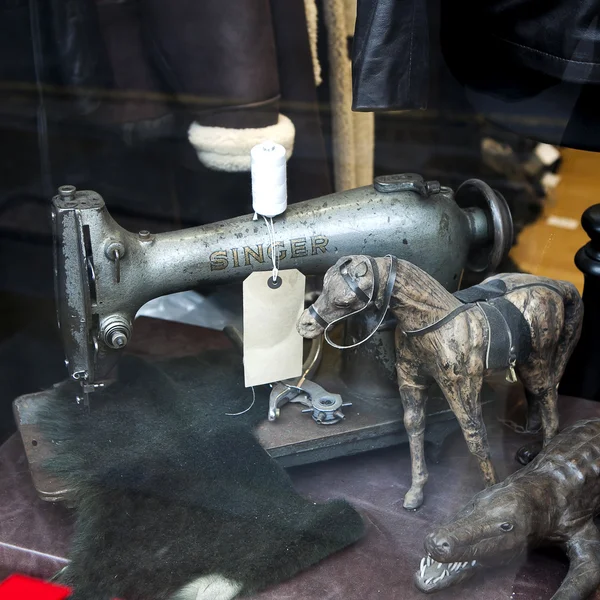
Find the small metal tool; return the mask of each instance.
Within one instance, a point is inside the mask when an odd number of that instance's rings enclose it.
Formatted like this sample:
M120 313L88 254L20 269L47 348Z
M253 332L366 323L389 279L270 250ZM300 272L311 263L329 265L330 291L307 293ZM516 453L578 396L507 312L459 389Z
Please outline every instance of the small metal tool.
M312 407L302 410L303 413L312 413L312 418L317 424L324 425L332 425L344 420L345 416L341 409L345 407L353 406L350 402L344 403L340 394L328 393L323 389L324 393L311 398Z

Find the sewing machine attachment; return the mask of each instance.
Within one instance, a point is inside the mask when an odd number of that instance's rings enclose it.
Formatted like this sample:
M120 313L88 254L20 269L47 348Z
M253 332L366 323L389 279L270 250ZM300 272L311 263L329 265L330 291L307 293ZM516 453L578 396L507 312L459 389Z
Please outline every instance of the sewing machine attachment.
M269 400L268 419L271 423L275 421L280 417L280 410L282 406L288 403L302 403L306 406L311 406L306 396L302 394L302 386L306 380L311 380L316 373L321 363L323 352L323 337L319 336L311 341L311 346L307 357L303 365L303 372L299 379L294 378L278 382L273 384Z
M286 403L299 403L307 407L300 412L310 413L317 424L332 425L341 422L345 417L341 408L352 406L351 402L344 403L340 394L331 393L316 383L305 379L300 387L286 382L280 382L273 387L270 398L268 419L273 423L280 415L280 407Z
M302 410L302 413L310 413L313 419L317 424L324 425L333 425L342 421L345 417L341 409L345 407L353 406L351 402L343 403L341 395L326 393L310 399L311 405L309 408Z

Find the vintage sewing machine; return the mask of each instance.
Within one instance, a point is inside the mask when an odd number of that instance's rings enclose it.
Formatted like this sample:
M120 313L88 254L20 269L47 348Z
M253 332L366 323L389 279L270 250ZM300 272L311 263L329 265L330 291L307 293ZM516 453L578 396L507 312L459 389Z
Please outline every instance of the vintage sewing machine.
M197 286L241 281L254 270L271 270L269 235L265 224L249 215L199 227L159 234L126 231L112 219L102 198L94 191L78 191L72 186L62 186L52 204L57 312L70 376L81 383L81 395L72 403L93 404L94 391L108 384L132 335L136 313L144 303L157 297ZM413 174L377 177L373 185L294 204L274 220L280 268L296 268L308 275L321 275L342 256L350 254L393 255L409 260L431 274L450 291L458 289L464 269L483 271L494 269L511 248L513 237L511 214L502 196L485 186L483 190L465 183L457 192ZM315 341L309 350L302 379L273 385L270 408L259 433L262 445L285 465L305 463L401 442L405 437L394 367L393 322L387 321L367 343L342 353ZM38 469L49 449L36 428L36 407L51 400L51 391L19 397L13 405L38 493L48 500L61 499L61 489ZM427 415L436 439L454 425L445 402L432 402ZM363 329L372 326L368 318L347 325L340 335L349 340L358 339ZM282 405L299 400L309 415ZM352 404L343 419L342 405Z

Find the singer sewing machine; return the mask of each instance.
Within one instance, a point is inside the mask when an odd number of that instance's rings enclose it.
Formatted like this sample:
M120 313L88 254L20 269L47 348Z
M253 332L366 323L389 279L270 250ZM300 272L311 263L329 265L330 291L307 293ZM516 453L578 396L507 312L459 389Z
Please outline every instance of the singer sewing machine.
M199 285L240 282L254 270L271 270L269 235L264 223L249 215L199 227L159 234L126 231L113 220L102 198L94 191L78 191L72 186L62 186L52 204L57 312L70 376L81 383L81 393L74 403L92 403L94 392L108 384L131 337L137 311L150 299ZM308 275L321 275L342 256L352 254L380 256L391 254L409 260L431 274L450 291L458 289L464 268L476 271L493 270L508 252L513 240L512 218L503 197L489 188L483 193L474 186L462 185L457 192L413 174L377 177L373 185L290 205L285 213L274 220L280 269L296 268ZM401 442L405 439L394 366L393 322L388 320L367 343L342 353L317 342L310 348L301 380L273 385L269 412L258 434L265 448L285 465L306 463ZM61 486L44 477L38 468L48 450L35 425L36 406L51 399L51 391L19 397L13 405L38 493L49 501L62 498ZM445 402L432 402L428 412L428 421L445 432L454 423ZM339 335L349 341L361 338L363 330L372 326L368 319L349 324ZM308 415L283 405L300 400ZM343 419L342 405L352 404Z

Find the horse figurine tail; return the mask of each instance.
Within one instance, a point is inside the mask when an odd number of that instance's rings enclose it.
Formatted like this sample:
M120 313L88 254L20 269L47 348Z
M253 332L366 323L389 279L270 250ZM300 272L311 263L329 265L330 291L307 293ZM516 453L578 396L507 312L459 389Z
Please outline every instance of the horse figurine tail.
M561 382L560 394L572 395L569 383L572 378L581 379L578 369L568 362L571 358L576 363L580 360L575 349L582 331L584 305L581 297L576 287L571 283L564 281L554 281L553 284L561 290L564 309L564 325L557 346L556 355L557 359L556 372L558 379L557 383Z
M575 285L569 282L563 281L554 281L553 284L559 287L563 295L564 315L564 326L562 334L557 347L557 356L570 357L579 339L581 333L582 325L583 301Z

